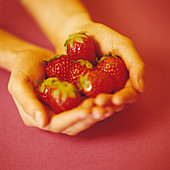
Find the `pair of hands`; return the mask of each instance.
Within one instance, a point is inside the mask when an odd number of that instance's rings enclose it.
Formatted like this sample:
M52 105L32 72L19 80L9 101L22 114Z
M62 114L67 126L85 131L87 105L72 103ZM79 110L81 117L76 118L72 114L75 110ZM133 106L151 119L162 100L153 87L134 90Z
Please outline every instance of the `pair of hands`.
M129 79L123 89L119 91L114 94L100 94L95 98L89 98L84 100L80 105L75 108L65 112L55 115L53 111L47 106L42 103L37 97L36 92L37 85L34 80L41 80L45 78L45 64L42 60L42 58L47 58L53 56L52 52L44 49L39 48L35 48L28 50L22 51L18 54L16 58L16 62L12 71L8 87L10 92L12 95L16 104L20 114L25 124L29 126L39 127L38 128L56 133L63 133L69 135L75 135L91 126L99 121L103 120L112 115L116 112L122 110L127 103L131 103L135 102L137 98L139 93L144 91L143 73L144 69L144 64L134 47L132 41L120 34L109 28L104 25L96 23L89 23L81 26L80 30L87 31L94 40L95 42L97 52L99 56L106 54L110 51L115 54L121 56L125 63L129 72ZM59 41L62 43L57 48L57 53L64 53L65 51L63 46L65 39L65 37ZM77 30L73 31L77 33Z

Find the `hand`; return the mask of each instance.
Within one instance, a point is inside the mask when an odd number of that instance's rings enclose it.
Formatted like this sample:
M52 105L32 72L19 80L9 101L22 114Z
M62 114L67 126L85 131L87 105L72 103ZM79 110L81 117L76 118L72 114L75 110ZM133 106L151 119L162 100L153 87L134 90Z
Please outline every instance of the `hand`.
M144 64L142 60L136 50L131 40L115 31L105 25L92 22L87 23L89 24L81 24L77 26L77 24L71 24L73 25L71 29L69 30L73 31L69 34L80 31L87 31L94 41L96 46L97 55L102 56L111 52L116 55L120 56L124 61L129 72L129 79L126 84L124 88L124 89L121 90L112 95L104 94L100 94L96 97L94 101L96 105L103 107L105 106L112 105L115 109L115 111L119 111L122 110L127 103L131 103L135 102L138 96L138 94L144 91L144 80L143 76L144 72ZM57 45L57 50L60 52L64 52L64 47L60 44L64 44L64 40L65 36L64 37L60 42L58 47ZM64 31L67 32L69 31Z
M89 99L85 99L79 106L68 111L66 111L56 115L53 115L49 124L45 127L42 129L47 130L56 133L61 133L69 135L76 135L81 132L92 126L94 124L100 121L105 119L113 114L114 114L114 108L112 107L104 107L96 106L94 103L94 99L92 98L87 98Z
M87 26L89 30L89 32L95 41L96 46L97 50L99 56L106 54L110 51L114 54L120 56L124 61L129 72L129 78L124 88L124 89L121 90L112 95L98 95L95 100L95 103L100 106L109 105L107 104L112 103L115 107L115 111L119 111L122 110L127 103L132 103L136 101L139 93L144 91L144 80L143 76L144 70L144 64L137 52L131 40L124 36L105 26L101 24L97 24L93 23Z
M114 113L113 107L106 107L104 108L99 106L95 106L94 99L91 98L84 100L82 104L72 110L66 111L56 115L49 107L41 102L38 98L35 92L38 87L38 84L34 82L37 80L43 80L45 77L45 64L42 60L42 58L47 58L51 57L52 53L48 51L44 50L36 49L32 49L34 50L20 52L16 57L16 61L13 68L10 79L8 87L11 94L16 104L20 114L25 124L29 126L37 127L41 129L56 133L62 133L70 135L75 135L80 132L86 129L95 123L104 119Z
M11 76L9 81L8 88L18 108L22 118L23 118L25 124L28 125L38 125L38 123L40 127L48 123L49 119L48 114L47 114L45 109L41 102L39 101L35 93L35 90L38 86L38 84L34 82L37 80L43 80L45 77L45 64L42 60L42 58L49 57L52 55L52 52L45 50L41 49L37 47L38 48L30 48L30 50L28 50L22 51L17 54L15 59L15 63L11 72Z

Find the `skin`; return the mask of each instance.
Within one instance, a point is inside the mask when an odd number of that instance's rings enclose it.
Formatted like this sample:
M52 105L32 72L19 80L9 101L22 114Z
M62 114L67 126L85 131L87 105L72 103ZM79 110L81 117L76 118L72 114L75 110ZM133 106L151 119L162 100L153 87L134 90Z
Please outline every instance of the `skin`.
M4 46L0 46L0 66L7 70L11 71L11 75L8 87L10 92L13 97L24 123L29 126L33 126L45 130L56 133L63 133L69 135L75 135L83 131L99 121L103 120L113 115L114 113L123 109L127 103L132 103L136 101L139 94L144 91L144 80L143 76L144 72L144 64L137 52L131 40L108 27L102 24L93 22L90 18L87 12L79 1L75 0L53 0L45 1L35 0L37 1L29 0L22 0L21 2L34 18L52 43L53 43L56 48L56 53L65 53L64 43L69 34L81 31L87 31L94 40L96 47L97 55L101 56L108 53L110 51L115 54L121 56L123 60L124 60L129 72L129 78L124 88L114 94L100 94L95 98L90 98L86 99L77 107L71 110L55 115L53 111L39 100L36 94L37 88L36 80L41 80L45 78L45 65L42 61L42 58L48 58L54 54L50 51L28 43L1 30L0 32L0 36L3 37L0 42ZM57 20L54 18L60 18Z

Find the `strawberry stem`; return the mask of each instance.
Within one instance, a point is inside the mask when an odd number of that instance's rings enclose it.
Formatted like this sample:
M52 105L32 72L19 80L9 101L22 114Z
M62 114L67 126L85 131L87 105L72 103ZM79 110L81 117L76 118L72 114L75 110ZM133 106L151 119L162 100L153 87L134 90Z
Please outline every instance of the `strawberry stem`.
M66 51L67 51L67 47L69 43L71 48L72 48L73 44L74 41L81 43L84 43L83 38L87 38L89 37L85 34L88 32L84 31L80 31L82 32L74 33L69 35L67 40L65 41L64 46L66 47Z
M43 62L47 63L46 64L47 66L48 62L45 58L42 58Z

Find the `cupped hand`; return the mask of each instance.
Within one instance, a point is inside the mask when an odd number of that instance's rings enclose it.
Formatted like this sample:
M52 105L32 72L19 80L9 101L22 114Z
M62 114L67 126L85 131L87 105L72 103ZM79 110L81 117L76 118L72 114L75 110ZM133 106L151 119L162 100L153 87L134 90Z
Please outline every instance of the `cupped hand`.
M114 108L112 107L104 107L96 106L93 98L90 98L86 99L78 106L68 111L63 112L59 114L53 115L49 124L45 127L42 129L56 133L61 133L73 136L74 135L76 135L81 132L85 130L90 127L96 123L105 119L113 114L114 114Z
M120 56L124 61L128 70L129 74L129 78L126 83L125 87L121 90L111 95L107 95L101 94L96 97L95 102L98 106L103 106L107 105L111 103L115 106L115 111L119 111L123 109L126 104L135 102L138 98L138 94L143 92L145 87L144 86L144 63L140 57L134 46L133 42L128 38L122 35L110 28L102 24L94 23L92 23L87 25L87 30L93 38L96 45L97 54L98 56L102 56L108 53L109 51L116 55Z
M39 49L32 49L30 50L26 50L21 52L16 56L16 60L12 71L8 87L11 94L15 102L24 123L28 126L38 127L38 128L52 132L57 133L63 133L69 135L75 135L91 126L95 123L104 119L114 113L114 107L105 107L95 106L94 99L90 98L84 100L79 106L68 111L63 112L59 114L55 114L48 106L42 103L39 99L36 94L38 88L38 84L34 81L46 79L45 70L45 64L42 60L42 58L49 58L53 55L50 51Z
M9 90L12 95L17 106L20 114L25 124L29 126L39 127L41 129L56 133L62 133L70 135L75 135L91 126L96 123L114 114L115 111L119 111L123 109L127 103L132 103L136 101L139 93L144 91L144 82L143 78L144 68L144 64L137 52L131 40L118 33L111 29L101 24L95 23L90 23L80 27L74 32L83 30L87 31L94 40L96 47L98 57L107 54L109 51L116 55L119 55L124 61L126 65L129 72L129 78L124 88L114 94L100 94L95 98L89 98L84 100L79 106L75 108L56 115L50 108L42 103L37 96L35 92L38 85L34 82L37 80L41 80L45 78L45 64L42 60L42 58L47 58L51 57L52 53L46 50L39 49L27 50L23 51L18 54L16 58L15 65L12 71L9 83ZM64 47L58 47L57 53L64 53Z
M107 106L111 106L115 108L115 111L119 111L122 110L127 103L132 103L136 101L138 96L138 94L143 92L145 87L144 82L144 63L140 57L134 46L133 42L128 38L124 36L110 28L102 24L93 22L89 22L85 24L73 24L71 28L71 32L67 31L65 31L70 33L70 34L81 31L87 31L89 35L93 38L96 48L97 56L101 57L102 56L108 54L108 52L112 52L112 53L121 57L124 61L128 70L129 74L129 78L124 88L114 94L100 94L95 98L94 103L98 106L103 107ZM57 47L57 51L62 52L62 54L65 50L63 45L64 43L65 34L63 37L58 44L60 45L58 46Z
M38 126L42 126L48 123L49 119L49 118L44 107L40 101L39 101L35 92L35 90L38 86L38 85L35 81L44 79L46 75L45 74L45 64L41 58L50 57L53 53L44 49L36 48L32 48L34 49L30 49L19 52L16 56L15 61L11 74L8 86L9 91L11 94L14 100L15 101L21 115L21 117L23 117L22 112L26 113L28 118L33 118L28 121L24 117L23 121L24 119L25 124L35 124L30 120L34 120L40 125Z

